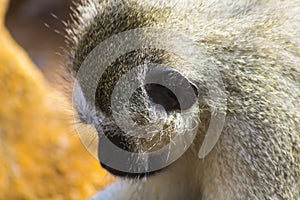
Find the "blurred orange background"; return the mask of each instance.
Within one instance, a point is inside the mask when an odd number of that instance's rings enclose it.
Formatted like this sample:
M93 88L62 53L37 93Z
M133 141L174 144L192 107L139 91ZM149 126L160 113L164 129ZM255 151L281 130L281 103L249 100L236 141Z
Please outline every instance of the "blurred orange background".
M98 161L91 156L81 143L74 128L71 124L72 120L72 111L69 101L54 87L56 83L55 70L63 64L60 57L55 54L60 51L59 47L64 45L64 39L63 34L57 34L63 32L62 20L66 20L68 15L70 2L62 0L14 0L10 2L6 0L0 0L0 113L0 200L28 199L32 200L39 199L88 199L108 184L112 182L113 178L100 168Z

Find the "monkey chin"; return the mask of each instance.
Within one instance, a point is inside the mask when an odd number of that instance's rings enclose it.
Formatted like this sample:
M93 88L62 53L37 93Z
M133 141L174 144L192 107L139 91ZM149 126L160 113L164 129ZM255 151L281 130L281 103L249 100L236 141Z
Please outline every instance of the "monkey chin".
M151 177L157 174L167 168L168 167L166 167L162 169L157 170L149 172L139 173L134 173L126 172L114 169L108 166L100 161L101 166L110 173L115 176L119 177L119 178L136 179L142 179Z

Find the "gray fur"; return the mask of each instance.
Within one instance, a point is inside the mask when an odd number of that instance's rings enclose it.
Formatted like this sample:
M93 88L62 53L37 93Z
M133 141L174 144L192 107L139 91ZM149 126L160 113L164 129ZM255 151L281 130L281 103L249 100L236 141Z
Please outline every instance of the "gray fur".
M209 155L205 158L200 160L195 152L202 143L208 123L210 114L209 109L202 108L201 123L198 136L190 150L167 170L145 180L122 180L98 195L95 199L196 199L300 199L300 60L300 0L281 1L277 0L212 0L161 1L127 0L118 0L105 1L101 5L98 0L82 1L73 14L77 22L68 29L70 44L72 66L75 74L83 60L94 47L109 36L127 30L140 27L152 26L183 31L199 45L206 49L206 53L220 71L225 85L228 98L227 103L228 108L225 127L217 144ZM196 81L200 76L195 69L190 71L185 63L179 66L173 61L173 66L190 78ZM153 59L165 63L172 63L173 55L168 55L163 52L145 52L146 55L156 54ZM139 54L127 59L135 64L142 59ZM107 85L115 83L103 81L103 89Z

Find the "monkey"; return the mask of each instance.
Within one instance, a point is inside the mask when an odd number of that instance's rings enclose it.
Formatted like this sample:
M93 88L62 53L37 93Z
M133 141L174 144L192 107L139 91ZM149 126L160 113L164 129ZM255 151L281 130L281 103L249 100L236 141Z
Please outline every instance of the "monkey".
M93 200L111 199L118 200L160 199L165 200L189 199L194 200L227 199L300 199L300 29L300 0L280 0L213 0L167 0L163 1L139 0L84 0L73 9L72 21L67 25L68 61L65 67L69 73L71 82L80 86L73 100L78 117L82 123L92 125L99 135L98 155L101 166L117 177L118 181L96 195ZM102 161L108 158L123 159L117 153L106 149L101 143L106 138L117 148L140 155L157 151L169 143L181 143L174 138L180 128L192 127L197 124L191 143L173 162L154 170L127 170L117 169ZM201 159L198 153L205 140L213 118L220 112L224 118L220 136L211 150ZM116 124L121 123L127 125L133 122L142 126L152 123L155 131L161 124L160 120L164 121L161 130L145 139L129 134ZM115 119L112 102L118 103L130 88L129 83L137 77L145 84L134 91L130 98L127 111L121 113L123 117ZM86 69L88 74L96 74L107 64L100 77L95 79L77 75L91 53L97 58L91 60L92 67ZM129 49L129 41L141 43L140 48L130 50L112 61L108 61L113 53L120 51L122 45ZM114 42L109 39L132 30L139 30L134 39L126 40L129 34ZM164 31L179 32L187 36L188 40L181 40L172 34L161 37L157 35ZM176 91L156 83L171 79ZM120 79L130 72L136 74L124 84ZM120 85L121 96L113 97L114 88ZM159 46L143 45L158 38ZM149 128L140 129L141 134L149 134ZM128 164L134 168L137 164L133 158ZM140 68L133 72L137 66L147 67L147 73ZM178 90L182 97L182 103L175 94ZM149 166L153 164L150 158L144 162ZM162 48L169 41L171 48ZM153 115L160 119L153 124ZM216 81L220 82L223 87L217 87ZM130 119L122 120L127 113ZM173 47L182 51L172 52ZM94 101L86 96L93 95ZM92 53L100 44L101 48ZM150 64L155 63L160 67L155 67ZM181 57L178 52L188 56ZM156 154L162 156L166 160L165 154ZM160 30L153 33L151 29ZM95 84L95 90L90 88ZM168 152L172 154L174 148Z

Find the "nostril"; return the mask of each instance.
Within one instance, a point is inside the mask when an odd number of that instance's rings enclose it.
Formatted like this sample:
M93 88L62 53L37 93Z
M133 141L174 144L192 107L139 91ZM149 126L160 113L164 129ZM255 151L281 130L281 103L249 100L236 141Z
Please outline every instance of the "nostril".
M185 76L178 71L172 68L168 67L161 67L163 68L157 67L159 68L152 68L146 76L146 80L147 84L145 85L145 89L149 97L154 103L159 104L163 106L167 112L178 110L186 110L193 106L197 102L198 96L198 88Z
M168 112L178 110L180 110L180 105L178 100L175 94L169 89L161 85L157 84L146 84L145 86L145 90L146 90L148 95L150 99L153 103L158 104L164 107L164 109Z

